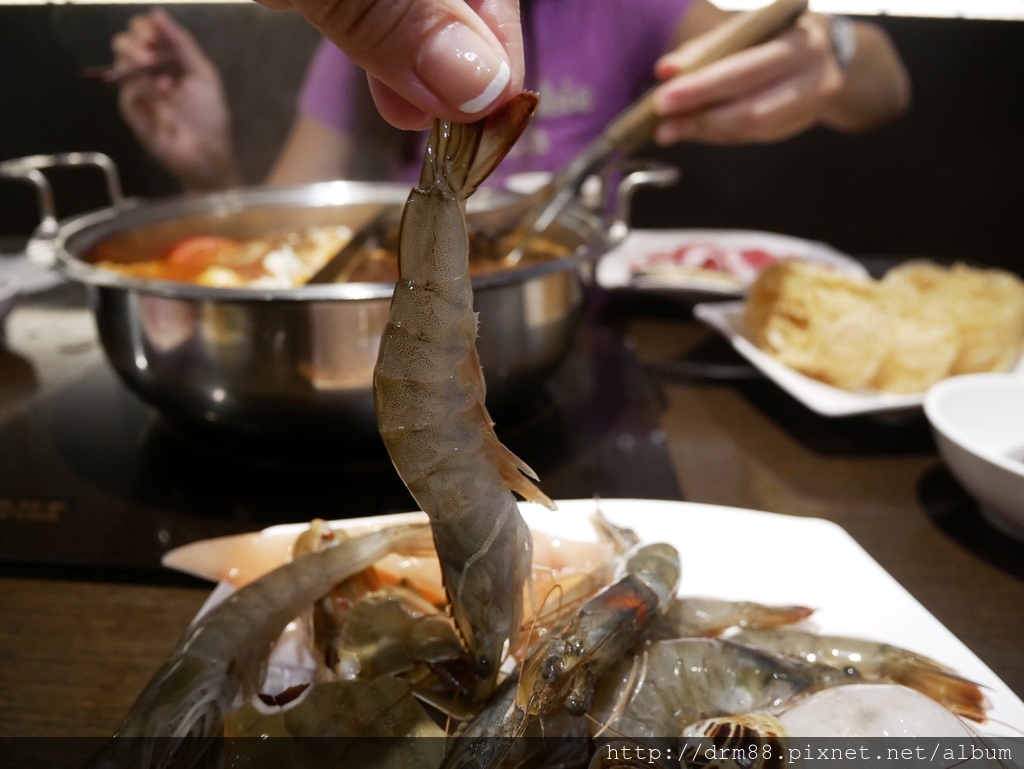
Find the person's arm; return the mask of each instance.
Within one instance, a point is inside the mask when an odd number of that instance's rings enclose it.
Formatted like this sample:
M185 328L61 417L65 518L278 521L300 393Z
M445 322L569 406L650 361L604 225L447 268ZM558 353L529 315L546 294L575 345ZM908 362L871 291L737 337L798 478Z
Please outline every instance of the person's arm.
M112 41L115 68L145 67L162 57L170 57L174 64L164 69L128 77L119 88L119 108L125 120L142 145L176 177L186 189L199 190L221 189L241 184L241 178L232 141L229 115L217 70L189 33L161 9L134 17L125 31L115 36Z
M292 127L265 181L269 185L303 184L338 179L389 179L409 133L388 125L375 109L366 74L342 51L325 37L317 47L308 65L295 103L296 113Z
M877 26L869 23L857 22L850 24L854 34L854 54L845 70L843 86L836 97L822 115L822 122L835 129L845 131L860 131L870 129L904 113L909 109L911 100L911 86L910 79L896 50L887 34Z
M701 141L720 144L777 141L819 124L845 131L867 130L903 113L910 104L910 85L906 70L882 29L864 22L852 23L855 44L852 59L843 66L837 58L830 17L806 12L793 28L771 40L688 74L684 67L703 42L701 35L728 17L706 0L695 0L679 25L677 40L685 40L658 62L655 73L663 82L657 90L656 107L662 117L655 138L661 145L682 141Z
M302 184L346 178L350 175L354 160L355 142L347 135L311 117L299 113L284 144L265 180L267 185L287 185Z

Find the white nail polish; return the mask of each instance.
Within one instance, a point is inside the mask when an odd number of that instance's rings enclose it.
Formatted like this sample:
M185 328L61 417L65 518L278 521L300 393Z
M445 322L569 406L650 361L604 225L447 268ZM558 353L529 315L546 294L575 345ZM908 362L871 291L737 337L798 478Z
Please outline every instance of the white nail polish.
M487 107L498 98L510 80L511 72L507 63L502 62L498 72L481 94L463 103L458 108L462 111L471 114L479 112Z

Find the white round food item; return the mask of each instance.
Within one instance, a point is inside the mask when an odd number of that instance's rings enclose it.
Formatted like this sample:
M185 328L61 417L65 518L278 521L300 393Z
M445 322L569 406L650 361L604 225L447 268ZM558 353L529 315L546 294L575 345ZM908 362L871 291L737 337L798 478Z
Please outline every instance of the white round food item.
M853 684L824 690L807 697L779 717L789 736L797 737L963 737L972 735L962 720L930 697L904 686L884 684Z

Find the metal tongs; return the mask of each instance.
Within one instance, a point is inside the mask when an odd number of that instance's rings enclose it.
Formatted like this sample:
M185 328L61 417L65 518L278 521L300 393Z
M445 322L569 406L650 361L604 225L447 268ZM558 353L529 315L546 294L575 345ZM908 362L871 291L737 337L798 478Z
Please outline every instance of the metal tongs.
M366 222L357 229L355 235L340 249L333 255L306 281L306 285L328 284L338 282L344 282L357 257L368 249L389 244L395 240L402 213L402 206L385 205Z
M651 140L658 117L654 111L653 88L613 119L603 132L565 166L545 185L516 205L519 210L526 203L526 214L508 230L516 245L500 260L504 266L512 266L520 262L532 240L541 235L579 191L584 181L615 155L635 152ZM777 0L768 6L734 15L705 35L681 70L685 72L693 71L771 38L791 26L807 10L808 0Z

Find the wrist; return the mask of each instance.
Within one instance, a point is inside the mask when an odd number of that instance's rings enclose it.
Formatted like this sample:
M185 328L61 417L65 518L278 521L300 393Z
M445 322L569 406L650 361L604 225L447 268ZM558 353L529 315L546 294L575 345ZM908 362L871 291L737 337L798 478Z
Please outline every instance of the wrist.
M840 71L845 72L855 57L857 50L857 36L854 22L846 16L828 14L830 29L830 39L831 51Z
M238 161L231 146L208 148L201 161L187 167L180 167L175 174L184 188L189 191L216 191L242 186L243 180Z

